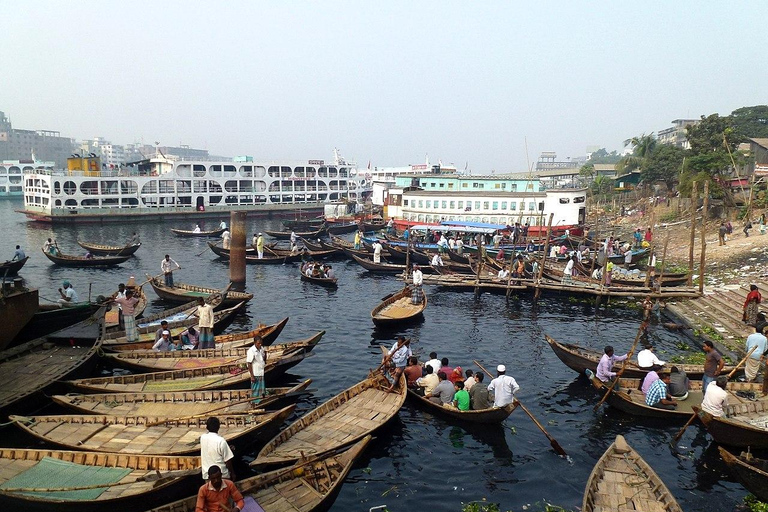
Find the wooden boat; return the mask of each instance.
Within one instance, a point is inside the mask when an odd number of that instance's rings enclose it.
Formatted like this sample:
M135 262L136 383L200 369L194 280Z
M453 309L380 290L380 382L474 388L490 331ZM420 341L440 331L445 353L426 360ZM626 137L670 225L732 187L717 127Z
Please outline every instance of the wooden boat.
M277 323L272 325L260 324L250 331L224 334L215 336L215 346L223 347L226 342L228 348L234 348L251 344L254 336L258 335L262 336L263 345L267 346L274 342L287 324L289 316ZM106 338L103 342L103 349L111 351L119 351L150 350L155 342L155 334L160 323L149 326L139 328L139 342L128 342L124 335L116 338ZM197 324L197 319L179 322L169 322L169 327L173 336L177 336L186 329ZM214 320L226 321L224 317L234 313L240 308L236 307L214 313ZM214 331L218 330L215 323Z
M207 244L212 251L213 252L220 257L228 260L229 258L230 249L226 249L218 245L218 243L208 241ZM245 253L251 256L257 255L257 250L252 247L246 246Z
M404 263L408 260L408 249L395 246L385 245L389 254L388 259L394 262ZM422 265L431 265L431 258L428 254L417 251L413 249L410 249L410 262Z
M449 248L447 251L449 258L456 263L469 264L468 255L464 254L460 254L453 250Z
M220 237L226 229L219 229L208 231L202 231L196 232L193 230L183 230L179 229L171 228L171 230L175 235L183 237Z
M365 437L386 423L398 413L406 398L406 382L403 374L392 392L388 391L390 384L389 380L381 374L370 374L369 377L340 393L294 422L272 439L262 448L252 466L261 466L294 463L306 455L318 456L354 443Z
M631 262L632 264L636 263L649 255L649 249L645 248L643 249L631 249L631 255L632 253ZM616 254L608 257L609 260L616 264L623 264L625 261L625 254Z
M367 436L348 448L335 452L330 452L323 456L306 459L289 468L282 468L238 481L236 485L247 501L245 507L254 506L249 500L253 499L264 512L317 512L329 509L339 492L342 484L356 459L360 456L370 441L372 436ZM151 510L150 512L195 512L197 497L192 496L185 499Z
M119 320L119 309L116 304L112 304L106 313L105 318L106 329L114 331L120 328ZM134 297L138 297L139 301L134 308L134 317L139 318L141 317L148 304L148 297L143 292L142 286L138 288L134 288Z
M242 363L231 363L223 366L128 375L86 378L67 381L70 386L89 393L117 392L121 393L138 392L157 392L226 389L247 383L250 379L249 373ZM265 371L265 382L270 384L280 377L289 369L299 363L311 354L299 352L295 354L286 354L279 360L268 361Z
M112 246L100 244L94 244L77 240L77 243L83 248L95 255L114 256L122 256L133 255L142 246L141 242L122 246Z
M587 369L596 372L599 361L603 354L599 352L572 344L566 344L558 342L549 336L544 336L547 342L558 357L564 364L578 373L583 374ZM692 380L701 379L703 375L703 365L681 364L674 364L676 366L686 372L687 376ZM647 370L640 368L635 361L628 361L622 376L636 378L643 378L647 374ZM722 373L727 373L733 370L733 366L725 366ZM613 370L618 371L623 363L619 363ZM667 366L671 367L673 365L668 362Z
M388 297L372 310L371 315L372 320L376 326L383 327L395 327L413 321L422 317L427 304L427 297L422 288L422 298L419 304L412 304L412 293L409 287L406 287Z
M283 220L282 223L285 228L289 230L296 230L296 229L304 231L318 229L325 222L322 218L318 217L319 218L308 219Z
M747 490L757 497L761 501L768 502L768 460L753 457L750 452L743 452L738 456L731 453L721 446L718 449L722 458L730 470Z
M5 277L16 276L18 272L26 263L29 259L29 256L22 259L14 261L6 261L0 264L0 277Z
M395 274L402 273L406 270L406 265L402 264L395 264L383 262L379 263L375 263L370 259L360 257L354 254L350 254L355 261L366 270L373 273ZM348 249L344 249L345 253L349 250Z
M146 372L152 372L182 369L197 369L224 365L237 362L245 362L248 349L253 344L251 336L238 348L165 351L143 350L126 351L104 355L104 358L117 367ZM305 339L292 342L265 347L267 355L267 360L279 358L286 354L301 351L310 352L317 346L326 331L320 331L314 335Z
M51 303L40 304L37 311L15 338L15 343L24 342L45 336L51 333L83 321L94 313L99 310L101 305L89 302L79 302L66 307L61 307L57 304L49 304Z
M607 399L609 405L629 414L646 417L674 419L684 422L688 420L694 412L692 407L702 403L703 396L702 381L691 381L687 399L677 401L678 405L675 410L660 409L646 405L645 396L639 389L642 383L642 379L634 378L622 378L613 389ZM729 395L728 400L730 404L746 403L748 400L737 395L740 391L760 393L762 384L752 383L729 382L727 391ZM601 397L608 391L610 384L602 382L588 369L587 374L592 385Z
M39 309L39 294L37 289L24 287L24 280L20 277L0 278L0 327L0 350L13 343L18 343L17 336L31 320Z
M51 400L64 407L85 414L117 415L124 416L151 416L164 415L177 417L207 414L211 412L226 415L246 413L250 411L252 394L250 389L240 389L236 390L190 391L148 393L118 393L53 395ZM259 408L273 407L293 399L306 390L311 383L311 378L291 387L274 387L266 389L266 397L257 402Z
M336 250L340 252L340 250L330 246L330 245L322 243L319 239L314 242L308 239L304 238L300 238L300 240L307 249L311 251Z
M354 243L346 240L340 237L331 234L330 237L331 243L333 247L340 248L345 247L350 249L354 249ZM321 241L320 243L324 245L328 245L326 243Z
M359 225L353 222L351 223L333 223L327 224L326 231L330 234L338 235L339 234L353 233L359 229Z
M768 449L768 401L763 400L733 405L729 404L726 408L726 416L716 417L702 410L698 406L693 408L711 436L717 442L724 445L756 449Z
M153 332L159 328L162 321L168 321L171 327L178 326L190 318L197 311L197 301L191 301L185 304L164 310L144 318L137 320L137 328L140 334L145 333ZM113 330L105 335L105 340L120 338L125 337L125 330ZM214 295L208 299L208 302L215 307L219 305L221 300L221 295Z
M102 267L115 266L120 264L131 258L131 255L119 256L93 256L91 259L84 256L73 256L61 254L55 256L48 252L42 251L45 256L56 265L68 267Z
M199 437L207 431L205 424L208 417L182 418L172 418L165 414L160 416L71 415L33 416L10 416L11 421L24 432L44 442L67 449L135 454L183 455L200 453ZM230 443L254 436L267 430L276 430L292 413L296 406L291 405L277 411L254 411L240 415L216 415L222 424L219 434Z
M44 390L59 380L88 374L95 366L100 345L100 338L104 329L103 322L104 308L101 308L87 319L79 323L52 334L0 352L0 409L4 418L8 411L17 407L30 408L34 406ZM74 347L69 342L75 342Z
M340 250L335 249L315 251L307 249L308 250L303 250L298 253L299 259L302 257L310 257L316 259L327 257L337 254ZM297 255L288 250L274 248L266 250L277 257L287 257L292 258ZM297 261L299 260L291 259L291 261Z
M265 230L264 232L268 235L279 240L289 240L292 232L298 237L307 238L316 238L323 235L325 232L325 226L321 224L321 228L311 231L298 232L294 231L276 231Z
M187 491L192 479L200 475L200 458L196 456L132 455L83 451L40 450L13 448L2 448L0 452L0 505L5 510L72 511L98 511L137 510L167 502L168 497ZM101 488L95 484L105 484Z
M150 284L157 295L162 299L173 302L184 303L200 298L207 298L213 294L222 294L221 290L183 283L174 283L173 287L166 286L162 277L154 277L147 275ZM223 307L228 306L232 306L243 301L248 301L253 298L253 294L243 292L231 291L227 291L220 305Z
M363 222L362 227L364 232L372 232L381 230L387 228L387 223L383 221L374 221L368 222Z
M682 509L660 478L635 450L628 445L623 436L618 435L597 463L589 476L585 490L582 507L582 512L622 512L626 511L661 512L682 512Z
M337 278L323 278L308 276L303 273L300 273L300 280L328 288L337 288Z

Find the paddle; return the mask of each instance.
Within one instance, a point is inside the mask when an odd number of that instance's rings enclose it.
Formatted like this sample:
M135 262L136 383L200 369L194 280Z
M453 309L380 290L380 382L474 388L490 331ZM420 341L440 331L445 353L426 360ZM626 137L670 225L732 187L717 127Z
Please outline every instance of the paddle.
M603 397L596 405L593 410L597 411L599 407L603 404L614 388L623 374L625 370L627 362L631 359L639 339L646 328L648 323L646 320L641 323L631 348L627 355L626 359L623 362L622 367L617 374L615 378L611 383Z
M198 257L202 255L204 253L210 249L210 247L206 242L206 248L201 252L196 255Z
M736 372L746 361L757 348L757 346L753 346L747 354L725 378L730 379ZM694 412L690 419L686 423L676 435L673 439L672 444L676 444L682 436L687 428L696 418L698 415ZM703 394L707 391L703 388L702 392Z
M548 439L555 452L562 456L567 457L567 454L561 446L546 430L527 408L522 403L516 396L515 399L518 404L534 423ZM488 370L476 360L472 362L481 369L490 379L494 378Z

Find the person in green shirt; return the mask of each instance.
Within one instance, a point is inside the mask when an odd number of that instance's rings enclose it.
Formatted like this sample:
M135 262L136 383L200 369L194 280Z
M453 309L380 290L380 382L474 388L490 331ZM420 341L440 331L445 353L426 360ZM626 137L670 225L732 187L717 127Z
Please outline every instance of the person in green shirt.
M461 411L468 411L470 408L470 399L469 394L464 388L464 381L455 381L454 386L455 391L453 402L454 407Z

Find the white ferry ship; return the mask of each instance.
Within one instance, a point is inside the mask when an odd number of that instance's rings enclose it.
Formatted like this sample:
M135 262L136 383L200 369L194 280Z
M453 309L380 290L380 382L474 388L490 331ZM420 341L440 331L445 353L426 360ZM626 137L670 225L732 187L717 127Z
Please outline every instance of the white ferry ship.
M363 202L370 190L364 176L359 175L354 163L346 162L335 149L333 161L316 160L294 161L258 161L246 156L231 161L205 161L169 160L161 155L139 162L135 166L115 171L102 169L97 156L71 158L65 171L35 169L24 172L24 212L30 219L48 222L107 222L151 215L196 217L227 213L236 209L267 215L277 215L300 208L305 213L322 212L324 204L341 200Z
M24 173L32 172L37 170L46 171L51 171L55 168L55 163L51 161L21 160L0 160L0 198L21 198L23 195L23 177Z

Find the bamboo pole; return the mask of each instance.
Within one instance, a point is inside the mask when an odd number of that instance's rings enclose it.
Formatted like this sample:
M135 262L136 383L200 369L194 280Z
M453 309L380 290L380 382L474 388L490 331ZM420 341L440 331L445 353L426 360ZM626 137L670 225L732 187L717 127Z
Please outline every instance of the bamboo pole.
M663 280L665 268L667 249L669 241L670 236L668 232L664 245L662 257L660 273L658 283L658 289L660 293L663 285Z
M705 239L706 219L709 203L709 181L705 181L704 186L704 201L702 214L701 235L701 245L699 287L699 294L703 294L705 270L706 238Z
M550 213L547 228L544 249L542 257L542 262L538 274L536 283L534 283L535 289L536 287L534 298L538 298L541 294L539 284L542 278L545 264L549 247L550 234L554 213Z
M694 250L696 226L696 216L698 197L697 182L693 180L691 196L691 227L689 251L688 274L687 285L692 287L692 279L694 263Z

